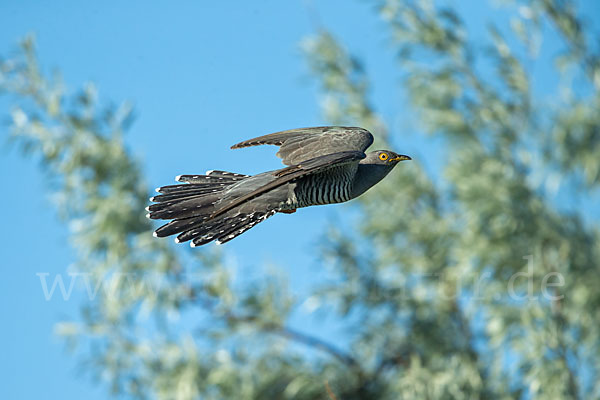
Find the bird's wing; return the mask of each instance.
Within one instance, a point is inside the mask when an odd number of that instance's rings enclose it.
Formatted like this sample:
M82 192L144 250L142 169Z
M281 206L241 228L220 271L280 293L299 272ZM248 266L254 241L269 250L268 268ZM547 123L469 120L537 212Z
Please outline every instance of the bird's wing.
M294 180L332 168L353 163L365 158L366 156L363 151L343 151L338 153L322 155L274 172L276 179L244 195L224 204L215 211L211 216L211 219L230 210L245 202L253 199L267 192Z
M307 160L334 153L354 151L363 152L373 143L373 136L368 130L357 127L327 126L320 127L303 128L283 131L247 140L236 144L230 148L234 149L265 144L280 146L277 156L281 158L285 165L295 165Z

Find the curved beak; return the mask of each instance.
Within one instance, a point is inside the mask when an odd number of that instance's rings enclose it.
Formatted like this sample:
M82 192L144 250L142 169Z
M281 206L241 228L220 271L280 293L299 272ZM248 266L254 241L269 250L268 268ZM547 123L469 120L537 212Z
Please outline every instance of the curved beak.
M399 161L412 160L412 158L406 155L398 155L397 157L393 158L392 158L388 161Z

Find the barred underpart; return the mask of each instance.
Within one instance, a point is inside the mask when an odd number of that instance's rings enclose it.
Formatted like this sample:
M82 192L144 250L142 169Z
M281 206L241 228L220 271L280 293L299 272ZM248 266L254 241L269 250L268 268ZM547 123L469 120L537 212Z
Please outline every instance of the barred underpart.
M350 164L332 168L317 174L307 176L298 182L295 190L295 194L298 208L316 205L321 205L345 202L351 199L352 187L357 168L357 164Z

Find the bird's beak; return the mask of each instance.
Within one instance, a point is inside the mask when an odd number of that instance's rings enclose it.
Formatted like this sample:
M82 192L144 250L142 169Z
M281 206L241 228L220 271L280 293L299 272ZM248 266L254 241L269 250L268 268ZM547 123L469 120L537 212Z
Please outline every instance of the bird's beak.
M398 156L389 160L390 161L397 161L412 160L412 158L406 155L398 155Z

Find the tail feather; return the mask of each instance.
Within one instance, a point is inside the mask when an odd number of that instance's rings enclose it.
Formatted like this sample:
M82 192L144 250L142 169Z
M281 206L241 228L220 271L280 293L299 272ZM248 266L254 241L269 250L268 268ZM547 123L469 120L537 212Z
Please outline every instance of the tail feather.
M189 197L183 199L154 204L148 207L150 213L149 218L154 219L180 219L200 216L209 213L214 209L214 205L220 198L220 192L209 195L204 195Z
M202 225L205 220L208 219L208 215L196 217L180 219L175 219L168 223L162 226L155 231L155 236L160 237L164 237L169 236L183 232L192 230Z
M180 182L185 182L194 184L199 183L205 183L208 181L214 181L215 179L223 181L238 181L245 178L250 177L247 175L239 174L230 172L214 170L209 170L211 171L207 171L206 175L180 175L176 177L176 180Z
M230 181L223 181L217 180L220 178L212 178L216 179L211 182L207 181L200 183L187 183L175 185L171 185L160 187L155 189L158 193L165 194L169 194L184 191L204 189L213 188L223 188L228 186L236 182L232 180Z
M187 196L172 200L153 204L147 207L147 210L153 212L152 219L161 218L157 213L161 211L172 210L182 208L186 205L185 202L193 201L194 203L198 203L198 196L192 195L194 196Z
M275 214L277 210L237 207L228 211L217 217L211 217L221 199L231 194L226 194L230 186L238 183L250 176L223 171L207 171L206 175L180 175L175 180L186 183L161 187L156 189L160 194L150 198L155 203L146 208L149 212L148 217L154 219L172 220L157 229L153 234L158 237L177 235L175 241L179 243L192 240L190 244L193 248L216 240L218 244L228 242L269 217Z
M195 232L193 231L188 235L179 235L183 238L189 236L192 241L190 244L191 247L196 247L217 239L219 235L224 233L228 227L229 223L228 218L216 220L212 223L205 224L205 225Z
M257 212L249 214L238 214L233 217L217 218L212 224L210 220L205 222L201 229L193 229L180 234L177 238L179 243L185 241L192 239L191 246L194 247L200 246L214 240L219 244L225 243L231 240L245 232L257 224L265 220L276 213L276 210L265 212Z
M249 175L240 174L226 171L216 170L209 170L211 171L207 171L206 175L212 177L219 177L236 180L244 179L249 177Z
M198 221L192 226L190 226L183 229L176 238L176 243L181 243L186 242L197 237L201 235L202 229L205 221Z
M216 187L212 187L200 188L190 188L190 190L183 190L167 194L163 194L151 197L150 201L162 203L163 202L174 200L181 200L186 198L219 192L224 188L220 187Z
M223 244L231 240L245 232L253 227L257 224L265 220L277 212L273 210L266 213L256 213L250 216L250 214L244 218L244 222L238 225L234 226L229 230L220 235L217 240L217 244Z
M150 201L156 202L146 208L149 212L148 217L151 219L181 219L201 216L211 212L215 203L220 199L222 192L242 178L226 179L219 176L199 175L183 175L175 178L180 181L191 182L197 183L186 183L161 187L156 189L160 194L151 198Z
M225 218L209 220L196 225L193 227L186 230L177 236L177 242L179 243L188 241L194 239L190 246L195 247L204 244L216 239L218 235L223 234L236 218Z

